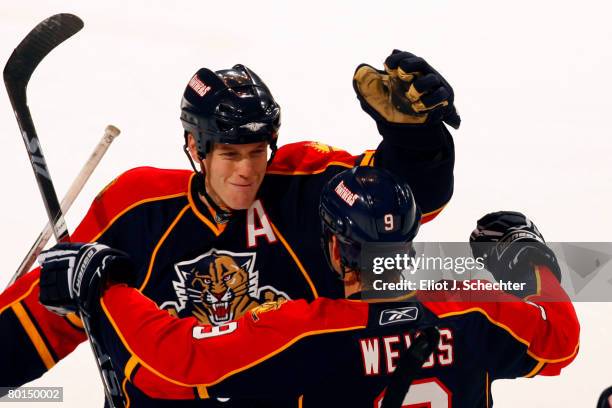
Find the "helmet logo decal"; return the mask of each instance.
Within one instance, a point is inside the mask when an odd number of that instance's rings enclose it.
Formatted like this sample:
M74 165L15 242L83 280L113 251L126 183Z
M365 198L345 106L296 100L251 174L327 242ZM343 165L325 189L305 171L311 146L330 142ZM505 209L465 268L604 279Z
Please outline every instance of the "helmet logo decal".
M201 97L202 97L208 92L212 89L211 86L206 85L205 83L198 78L197 74L196 73L191 79L188 84L189 87Z
M338 196L350 206L352 207L357 199L358 195L349 190L349 189L345 186L343 181L341 181L336 187L334 191L335 191Z
M264 123L256 122L252 122L240 126L240 128L245 128L253 132L255 132L267 125Z

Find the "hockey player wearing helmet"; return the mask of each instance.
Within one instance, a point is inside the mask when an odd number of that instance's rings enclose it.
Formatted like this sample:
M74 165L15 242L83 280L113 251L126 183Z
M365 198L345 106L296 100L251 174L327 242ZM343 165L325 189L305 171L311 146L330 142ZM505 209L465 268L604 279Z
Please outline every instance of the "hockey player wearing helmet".
M185 91L181 105L181 119L185 132L185 150L195 169L194 161L198 163L205 177L204 200L214 207L219 215L226 214L233 210L245 210L252 204L265 174L267 162L267 148L270 147L272 158L277 148L276 144L280 122L280 108L273 98L268 88L256 74L243 65L236 65L230 69L213 72L205 68L200 69L191 79Z
M362 247L370 242L383 243L407 243L407 252L412 252L411 243L419 230L421 214L409 186L391 173L373 168L357 167L351 171L344 172L333 178L323 189L319 210L322 222L322 247L332 269L339 273L345 284L345 296L349 296L364 289L371 289L373 273L362 265Z
M322 188L333 176L356 165L386 168L411 186L424 223L436 217L453 195L454 146L445 122L456 128L459 124L451 86L421 58L405 52L395 52L386 59L384 71L360 64L353 78L353 86L364 111L374 119L382 139L376 148L357 155L317 142L299 142L277 147L281 113L264 82L243 65L217 72L203 68L191 77L182 97L181 112L186 148L196 171L139 167L123 173L98 195L72 237L75 242L97 242L129 254L137 270L136 287L171 315L196 318L203 324L218 326L247 314L249 310L268 301L343 297L344 287L330 268L318 243L321 232L318 204ZM86 339L74 314L61 318L50 313L38 303L39 269L34 269L0 295L0 329L4 334L0 350L0 386L18 386L43 374ZM115 390L134 407L163 405L163 401L155 401L132 385L121 366L110 369L120 385ZM115 345L99 343L101 349Z
M100 316L102 337L120 345L111 356L114 361L135 360L130 381L152 397L197 398L266 396L280 398L296 395L302 407L379 407L383 398L395 396L394 406L491 407L490 385L494 379L544 374L553 375L573 360L578 342L578 327L574 311L551 271L559 268L536 227L519 212L490 213L479 221L470 241L489 244L486 256L503 252L503 258L516 262L488 263L495 276L539 274L543 292L531 297L529 303L503 292L491 293L501 303L479 302L467 298L460 302L440 302L440 293L416 293L405 302L390 301L384 294L364 296L365 291L372 291L372 269L361 261L362 250L370 243L406 244L407 252L418 230L420 213L407 184L387 171L369 167L357 167L334 176L324 187L320 202L322 241L329 261L343 281L347 298L368 299L371 303L320 298L310 303L303 301L281 301L265 303L239 319L217 327L202 325L195 319L173 319L134 289L123 285L114 285L99 297L104 280L132 283L135 273L125 253L97 244L62 244L44 254L41 301L65 312L79 309L87 314ZM82 265L83 279L69 278L65 264ZM397 385L395 378L415 380L410 390ZM524 245L518 245L528 236L535 237ZM427 343L416 333L420 331L426 333ZM387 280L398 279L391 270ZM546 296L552 296L556 302L546 302ZM543 320L540 310L546 310L547 318Z

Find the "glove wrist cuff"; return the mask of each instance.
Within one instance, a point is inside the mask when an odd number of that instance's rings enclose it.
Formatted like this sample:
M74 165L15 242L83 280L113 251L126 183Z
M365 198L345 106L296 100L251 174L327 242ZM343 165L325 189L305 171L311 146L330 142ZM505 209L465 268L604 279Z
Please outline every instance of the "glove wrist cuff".
M431 151L444 149L452 145L452 138L450 134L443 123L430 124L426 125L395 125L383 122L377 122L377 127L384 140L391 145L420 151Z

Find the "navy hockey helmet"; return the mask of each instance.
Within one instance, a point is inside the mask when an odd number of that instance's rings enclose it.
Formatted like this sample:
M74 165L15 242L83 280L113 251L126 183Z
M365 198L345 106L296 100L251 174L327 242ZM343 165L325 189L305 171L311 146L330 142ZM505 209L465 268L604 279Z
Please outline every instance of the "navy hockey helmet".
M214 143L243 144L267 141L274 155L280 122L280 108L265 83L252 71L243 65L238 64L231 68L214 72L206 68L201 68L190 80L184 92L181 104L181 118L187 142L187 134L191 133L195 139L198 154L202 159L210 152Z
M329 241L333 234L339 239L342 271L346 268L362 271L361 258L361 249L364 243L373 242L408 243L414 239L420 226L421 212L416 204L410 188L407 183L385 170L373 167L355 167L337 175L327 183L321 194L319 210L322 222L322 247L329 261Z

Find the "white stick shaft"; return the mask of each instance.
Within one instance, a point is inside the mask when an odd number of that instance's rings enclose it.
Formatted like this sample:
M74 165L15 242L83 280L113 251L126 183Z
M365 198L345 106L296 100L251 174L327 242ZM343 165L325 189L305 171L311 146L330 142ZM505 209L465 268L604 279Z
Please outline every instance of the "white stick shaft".
M69 209L106 152L113 140L120 134L120 130L116 127L109 124L106 128L103 136L93 151L89 158L72 183L69 189L60 204L63 213L65 214ZM42 251L52 235L52 227L48 222L32 246L9 283L9 287L17 279L24 274L29 271L38 256Z

